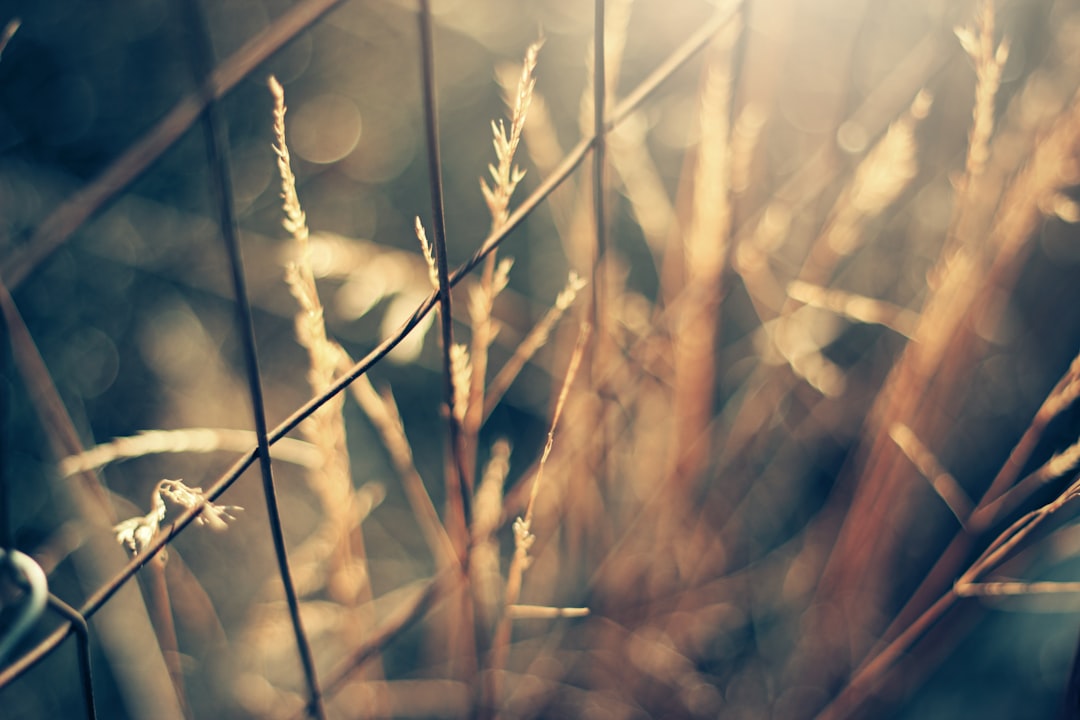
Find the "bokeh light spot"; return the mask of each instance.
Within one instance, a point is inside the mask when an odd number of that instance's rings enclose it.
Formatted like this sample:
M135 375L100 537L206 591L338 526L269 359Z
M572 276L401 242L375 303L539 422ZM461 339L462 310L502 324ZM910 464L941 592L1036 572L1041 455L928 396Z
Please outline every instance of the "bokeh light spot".
M346 156L356 147L362 132L361 114L355 102L341 95L325 94L305 102L288 121L291 129L290 145L293 152L299 157L316 164L327 164L339 161Z

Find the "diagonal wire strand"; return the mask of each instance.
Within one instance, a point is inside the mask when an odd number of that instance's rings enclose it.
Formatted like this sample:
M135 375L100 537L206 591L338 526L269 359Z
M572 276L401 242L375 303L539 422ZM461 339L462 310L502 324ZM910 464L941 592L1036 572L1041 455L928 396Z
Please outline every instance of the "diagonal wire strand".
M604 130L609 132L627 117L704 47L732 18L739 3L734 3L717 12L663 61L638 86L613 108L605 123ZM474 255L449 275L449 285L456 285L492 252L556 189L577 169L592 146L594 138L588 136L571 149L560 164L509 217L502 227L489 234ZM278 441L393 350L435 306L438 298L433 291L394 333L379 344L322 394L308 401L267 435L269 445ZM184 510L150 542L141 554L136 556L108 582L89 596L78 610L85 617L92 616L168 543L194 521L204 508L201 504ZM53 632L27 653L0 672L0 690L23 675L48 655L73 629L70 624ZM256 450L249 450L207 490L203 502L214 502L256 461Z
M98 177L68 198L39 225L27 242L0 265L0 278L13 292L36 267L69 239L71 235L101 210L144 172L171 147L199 120L200 115L211 101L219 100L232 90L258 66L345 0L301 0L209 73L200 88L180 101L149 131L133 144Z

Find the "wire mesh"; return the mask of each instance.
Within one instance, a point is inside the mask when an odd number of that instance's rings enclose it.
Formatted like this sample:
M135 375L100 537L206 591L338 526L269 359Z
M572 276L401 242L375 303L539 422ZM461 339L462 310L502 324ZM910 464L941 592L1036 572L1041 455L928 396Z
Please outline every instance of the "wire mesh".
M227 301L231 319L216 341L237 356L242 395L219 398L255 431L204 444L246 448L227 470L164 514L169 479L156 485L148 532L116 523L117 494L89 464L61 465L61 494L93 528L61 528L42 545L42 565L102 561L104 576L76 583L58 572L47 602L63 622L0 671L0 689L9 691L39 666L55 685L77 672L86 716L129 699L115 685L165 677L132 703L131 716L175 717L227 709L185 704L185 662L164 591L184 569L178 546L194 541L222 566L219 597L263 581L245 561L272 545L273 591L252 591L228 611L260 604L289 630L264 633L290 657L282 678L239 670L228 679L267 701L248 715L328 717L347 706L356 716L390 714L366 674L427 642L467 648L445 660L446 680L390 667L445 707L424 706L413 715L543 716L814 717L882 716L950 652L984 661L1005 646L1039 666L1003 700L989 691L956 707L949 682L974 686L962 667L937 682L941 715L1015 716L1031 686L1040 687L1039 708L1051 705L1074 644L1045 639L1051 621L1001 622L963 646L979 598L1072 592L1076 582L1018 582L1000 570L1066 575L1078 541L1060 521L1047 554L1026 553L1076 496L1076 472L1077 320L1060 310L1075 298L1075 283L1056 277L1075 265L1076 169L1071 159L1079 146L1080 13L1061 2L997 3L1015 39L1013 64L989 2L976 2L974 29L946 30L970 19L972 8L807 1L696 3L701 20L620 80L622 41L605 28L626 19L630 2L551 3L552 44L574 18L592 20L577 139L469 254L455 246L454 162L473 145L444 141L439 129L480 91L459 82L460 97L440 93L454 69L445 58L472 53L468 2L299 0L231 46L211 29L246 16L208 18L200 0L146 1L142 25L182 15L180 93L163 91L157 118L90 179L80 177L46 216L34 218L0 266L4 377L19 378L55 458L83 456L81 407L67 406L12 296L162 165L178 176L176 156L199 130L204 143L197 169L215 222L191 225L183 251ZM401 10L417 43L394 59L410 90L364 85L365 66L348 72L358 91L422 109L417 156L408 213L417 212L416 186L430 193L433 266L378 344L364 324L359 361L345 354L327 387L279 399L263 392L282 377L262 314L294 317L265 296L269 244L240 231L244 124L231 136L223 105L252 89L273 60L293 51L299 68L320 62L303 40L370 21L377 27L348 41L373 45ZM434 558L416 580L381 594L380 617L359 634L332 630L330 602L300 602L331 573L288 545L281 514L317 528L271 456L289 444L298 465L315 466L308 447L291 437L351 391L363 406L371 374L391 373L389 359L425 331L434 311L439 319L441 416L409 434L444 438L441 491L445 514L425 539ZM468 304L452 298L511 237L549 210L558 233L585 239L562 252L589 276L587 329L560 339L585 357L588 396L566 412L577 422L559 436L576 470L549 500L566 527L543 534L529 525L541 475L535 463L492 512L480 460L486 459L501 493L499 441L484 459L477 429L456 412L455 328ZM188 527L232 516L217 501L257 465L268 524L215 556L226 540L196 541ZM137 578L152 602L135 599L155 648L116 660L118 678L91 669L93 638L110 632L106 610L131 606ZM18 478L10 472L12 408L0 406L0 548L19 546ZM648 135L679 135L668 161L676 189L618 164ZM309 163L313 185L333 186L338 165L353 186L382 179L348 154ZM493 620L485 614L479 549L512 559ZM592 622L548 635L514 630L515 647L538 648L535 661L509 664L510 620L567 622L590 614ZM518 604L523 569L535 560L542 579L564 574L566 588L543 588L545 605ZM703 65L688 102L649 106L697 57ZM356 528L387 491L349 487ZM539 463L544 468L574 370L567 373ZM970 86L963 52L975 65L975 124L967 101L947 105ZM394 463L419 477L402 424ZM548 566L532 542L565 551L565 565ZM319 209L351 218L350 203L329 194ZM445 637L420 639L413 629L435 616ZM78 670L62 666L62 645L75 634ZM393 519L377 530L402 549L424 545L397 537ZM373 14L335 25L327 17L362 7ZM356 241L352 261L376 265ZM1044 9L1055 23L1020 22ZM990 140L986 116L1006 127ZM513 528L512 549L493 530ZM577 207L566 186L579 173ZM834 28L851 46L831 48ZM922 718L922 695L908 709Z
M595 1L594 132L571 149L556 168L483 243L470 259L452 271L448 270L443 217L435 76L436 63L430 1L421 0L418 14L428 138L427 149L440 284L397 331L357 363L328 390L304 404L273 430L267 430L252 312L244 274L236 217L233 207L227 140L216 104L255 71L261 63L311 27L345 0L301 0L226 60L214 66L208 35L197 0L183 3L191 29L190 54L199 89L176 104L155 127L145 134L94 180L83 186L40 223L30 238L5 265L1 290L18 318L8 292L18 287L37 267L164 155L196 121L204 123L209 165L220 212L219 230L227 248L236 301L238 333L241 337L257 444L205 493L207 504L217 499L258 460L271 520L271 535L278 558L278 572L285 588L308 693L307 715L317 718L326 717L321 696L339 691L345 680L398 634L420 619L450 584L452 572L433 578L409 608L385 624L325 681L320 682L300 614L277 507L269 448L384 358L440 302L446 347L453 343L449 293L492 252L592 153L595 214L597 245L594 267L600 263L606 246L604 138L732 20L737 3L726 5L681 44L620 102L608 107L604 69L604 0ZM67 622L0 671L0 688L10 685L58 649L71 633L77 636L87 717L96 717L90 664L89 633L86 622L197 519L204 504L185 509L118 573L91 594L77 610L51 594L49 603ZM451 419L453 393L448 365L444 370ZM4 500L4 536L9 536L10 501ZM459 432L451 420L451 446L459 443ZM470 496L463 484L460 490L467 504ZM83 450L71 447L69 455Z

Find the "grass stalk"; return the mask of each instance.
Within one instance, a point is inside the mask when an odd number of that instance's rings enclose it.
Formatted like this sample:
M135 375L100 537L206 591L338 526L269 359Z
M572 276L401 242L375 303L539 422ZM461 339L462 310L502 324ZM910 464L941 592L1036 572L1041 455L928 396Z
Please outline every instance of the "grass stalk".
M63 477L72 477L80 473L102 468L118 461L144 457L156 454L177 453L243 452L255 444L255 434L250 431L219 428L184 428L173 430L155 430L145 431L133 436L116 438L90 448L83 452L63 458L59 463L59 471ZM281 461L305 467L318 467L321 462L321 457L314 446L307 442L290 438L284 438L272 448L272 456Z
M1080 206L1067 196L1080 179L1080 94L1069 106L1077 10L1055 0L1047 52L1031 63L1009 63L990 0L979 2L973 28L951 35L837 15L828 35L798 14L723 2L692 29L646 3L594 0L577 118L581 141L563 152L562 77L546 103L534 90L537 44L507 80L507 119L491 128L496 154L480 187L490 218L486 234L459 268L448 262L447 216L465 217L442 158L432 2L419 2L418 40L431 217L416 222L431 288L413 252L342 234L310 239L284 137L282 89L277 86L276 143L290 246L300 251L286 278L301 311L284 313L266 294L267 322L294 315L311 397L271 431L266 421L247 281L280 275L264 265L244 274L221 109L227 74L332 3L304 0L243 56L215 68L197 0L188 0L198 95L145 138L70 204L42 223L24 251L4 260L0 274L27 270L142 171L203 114L213 196L226 246L255 431L197 428L121 438L85 451L23 326L9 321L17 369L55 397L30 388L36 411L59 426L48 433L75 492L108 462L151 454L238 449L240 457L205 493L178 480L159 481L151 510L113 526L113 535L135 555L65 617L67 623L0 673L0 689L28 671L73 631L86 651L87 622L138 574L155 621L159 688L145 694L165 714L185 703L176 629L189 627L205 644L223 641L211 584L163 570L166 546L192 522L220 527L233 516L215 501L258 462L289 615L275 603L245 626L228 690L250 715L441 712L474 717L612 714L691 718L734 713L850 718L920 682L994 599L1076 592L1080 582L1044 583L1036 552L1061 562L1074 533L1054 533L1080 498L1080 442L1060 434L1080 396L1080 355L1037 410L986 489L974 434L1032 409L1033 371L1074 352L1059 327L1038 325L1058 299L1042 293L1033 309L1027 285L1061 249L1060 221L1077 222ZM396 126L402 114L371 104L367 71L333 101L312 94L310 140L354 142L327 163L296 135L296 153L331 207L350 181L375 210L363 220L375 234L394 222L399 189L414 182L416 140ZM546 386L517 381L585 285L575 275L531 330L522 322L535 302L521 282L509 293L504 241L532 214L534 232L548 219L538 207L557 193L550 224L569 263L593 282L576 343L552 403L546 441L529 468L518 467L492 418L521 446ZM166 392L167 418L200 412L238 381L212 349L210 373L184 374L191 356L172 352L182 339L221 340L212 305L179 307L191 327L153 320L138 348L165 388L189 383L200 392ZM419 353L435 311L441 321L437 399L446 429L409 436L391 391L378 392L367 373L402 341ZM355 489L343 413L347 389L374 426L405 497L373 478ZM311 530L302 545L286 555L269 452L275 443L302 465L309 484L296 516ZM622 59L677 31L683 42L652 70L628 61L646 80L617 102ZM92 516L59 529L37 553L52 571L92 536ZM362 113L365 139L395 132L386 148L363 146L318 106L325 100ZM329 336L326 318L340 309L342 337L360 346L381 312L381 342L357 360ZM523 175L514 155L524 139L543 180L517 207L510 204ZM470 346L454 340L453 287L466 281ZM441 455L446 493L437 511L419 470ZM974 109L955 92L954 57L972 59ZM491 42L446 8L447 50L462 37ZM563 259L529 243L524 264L544 272ZM406 36L412 17L375 9L379 21ZM885 43L886 60L862 40L895 32L914 44ZM932 522L948 528L950 511L961 527L942 553ZM509 360L497 372L493 341L505 321ZM2 477L5 514L27 491ZM17 522L0 518L0 544L19 543ZM352 459L357 473L382 472L382 456ZM64 379L96 420L100 400ZM668 78L676 78L662 107L643 106ZM328 221L344 228L357 218L355 204ZM818 10L811 0L779 0L784 10ZM332 670L315 673L309 636ZM367 33L356 22L355 7L334 28ZM251 170L252 220L264 195ZM305 673L290 679L294 636ZM269 406L296 391L267 385ZM302 83L294 56L273 59ZM1026 262L1042 222L1043 256ZM82 348L74 334L54 372ZM416 307L396 330L388 323L407 303ZM254 603L275 592L273 571L261 586ZM688 62L707 47L696 84ZM5 321L18 315L0 282ZM549 46L561 50L568 38L557 24ZM153 459L116 469L137 477ZM414 65L386 62L397 81ZM118 260L120 249L76 247ZM439 78L457 89L456 64ZM999 120L1002 87L1014 97ZM106 503L131 503L98 487ZM153 269L137 251L134 271ZM17 42L4 60L25 57ZM373 587L396 587L375 601Z
M409 504L430 550L440 567L449 567L456 562L455 551L421 477L416 469L411 448L393 396L388 391L382 396L375 390L366 376L362 376L348 387L380 435L396 470L401 478Z
M901 528L909 523L912 504L910 466L888 435L888 429L901 422L920 438L939 438L944 431L946 399L939 392L959 393L964 365L971 362L976 338L965 318L973 309L986 274L979 254L971 248L971 221L967 206L975 200L966 191L959 194L944 247L932 273L931 292L924 305L913 343L908 344L879 393L866 436L858 486L825 571L819 597L836 597L849 609L851 636L875 633L870 607L877 607L889 590L890 579L881 572L896 554L900 533L882 534L881 527ZM978 174L960 180L960 188L973 188ZM981 164L968 162L968 170L979 171ZM981 152L978 146L969 146L968 155ZM856 657L871 649L856 646ZM984 18L980 32L993 27ZM997 62L994 57L981 59L983 64ZM981 128L993 119L974 122Z
M719 308L725 291L724 274L728 261L732 223L730 191L731 159L730 115L731 111L731 55L739 28L734 22L716 40L700 96L698 114L701 137L697 150L693 184L693 201L684 244L671 246L682 250L682 294L687 296L686 304L672 328L673 379L672 478L678 496L685 497L705 472L710 444L707 434L713 412L716 361L714 354L720 326Z
M605 44L605 0L594 0L593 73L592 83L593 93L593 129L594 141L592 151L592 179L595 244L591 275L592 283L591 321L599 337L603 336L605 317L603 303L606 284L602 276L602 269L607 251L608 241L606 217L606 120L607 86Z
M322 461L309 474L309 483L320 500L333 543L328 587L332 596L343 603L354 606L371 600L362 533L354 540L351 526L353 521L353 490L343 413L344 399L342 394L319 410L302 429L309 442L318 449ZM308 380L313 392L318 394L331 384L342 361L344 351L327 337L323 308L314 279L306 216L300 205L285 136L285 109L283 89L272 76L269 83L275 100L275 136L279 170L282 180L285 217L284 224L297 243L297 260L288 266L286 276L289 287L300 308L296 317L296 335L309 357Z
M469 474L475 474L478 435L485 416L485 388L487 376L489 349L499 328L492 317L495 298L507 283L508 265L497 265L496 253L492 252L485 260L480 284L471 297L470 308L473 335L471 345L472 373L467 407L463 424L464 441ZM533 43L527 50L511 107L509 133L502 121L492 124L497 163L488 166L494 184L490 186L481 178L481 188L491 216L491 232L497 231L508 219L510 198L526 173L514 164L514 157L522 137L535 86L534 72L539 51L543 43L542 39Z
M483 261L530 212L572 172L596 142L603 146L603 136L617 121L618 113L642 101L659 86L660 82L688 60L702 36L700 32L679 48L675 60L664 63L647 81L653 88L631 94L629 103L619 103L604 117L604 101L595 104L599 114L593 129L595 137L584 140L570 152L566 159L529 199L513 213L509 214L504 224L490 233L474 256L460 268L450 274L446 261L445 237L436 252L442 265L437 293L426 299L400 329L367 356L354 364L346 374L337 379L270 433L266 432L264 419L262 428L256 427L260 447L247 453L215 483L206 496L207 503L220 496L239 476L241 472L258 460L265 464L268 460L267 447L271 442L275 442L330 401L335 396L361 376L380 359L428 312L445 297L448 301L450 287L458 282L478 263ZM170 525L148 543L144 553L134 559L112 580L91 594L82 608L88 616L100 609L137 570L151 560L158 551L206 509L206 503L185 508ZM0 686L10 681L43 657L42 649L20 660L18 666L0 671ZM70 628L49 637L45 645L55 644ZM554 608L543 612L570 614L575 610ZM593 192L603 192L605 183L601 180L594 185ZM425 50L431 54L430 36L422 43ZM434 213L437 225L441 223L441 209ZM444 352L448 353L453 344L444 341ZM467 480L467 475L458 469L462 484ZM377 654L382 649L373 646L366 651ZM451 314L443 311L444 328ZM433 82L429 78L425 88L433 91ZM240 303L244 302L247 293L239 292ZM418 610L417 620L428 608L424 607ZM448 396L448 406L455 400L451 392ZM602 201L596 204L602 214L604 210ZM436 248L440 245L438 239L440 232L436 230ZM543 462L547 461L550 448L545 452ZM436 152L429 155L429 159L439 157ZM234 273L239 264L234 262ZM604 155L602 147L598 155ZM713 23L706 23L706 29ZM531 509L525 513L531 516ZM258 378L257 368L254 377Z
M166 554L162 553L156 556L153 562L149 563L144 574L146 581L148 598L147 602L157 639L167 666L181 711L186 718L192 717L191 710L186 693L182 663L165 574Z
M509 609L517 605L521 592L523 577L531 562L529 551L536 538L531 532L536 500L543 485L545 467L554 445L555 434L572 385L585 352L591 333L591 327L586 324L581 326L576 344L570 359L564 380L556 401L546 442L534 476L531 480L528 499L523 517L516 518L513 527L515 548L508 570L503 604L504 610L496 628L488 665L486 696L493 712L497 709L502 695L497 679L505 668L509 652L513 617Z

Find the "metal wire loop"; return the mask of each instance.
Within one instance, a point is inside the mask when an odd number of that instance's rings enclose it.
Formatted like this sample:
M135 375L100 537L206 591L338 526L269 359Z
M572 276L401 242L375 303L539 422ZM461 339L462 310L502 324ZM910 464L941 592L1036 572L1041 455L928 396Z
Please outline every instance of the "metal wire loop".
M45 608L48 596L48 587L46 575L39 564L27 555L16 550L5 550L0 547L0 563L11 575L16 584L25 590L26 594L20 603L21 607L10 627L0 631L0 664L2 664L39 619Z

